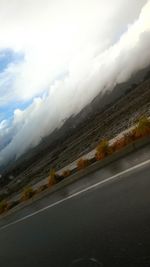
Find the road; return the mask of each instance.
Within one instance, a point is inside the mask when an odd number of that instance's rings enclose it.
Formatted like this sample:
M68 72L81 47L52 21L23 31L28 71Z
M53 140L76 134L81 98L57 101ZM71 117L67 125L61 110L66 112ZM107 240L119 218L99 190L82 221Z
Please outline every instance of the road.
M146 267L150 266L150 161L147 162L119 175L98 183L90 187L51 205L27 216L9 225L0 228L0 266L5 267L28 267L32 266L41 267L80 267L95 266L108 267L112 266L119 267ZM87 258L92 259L88 266Z

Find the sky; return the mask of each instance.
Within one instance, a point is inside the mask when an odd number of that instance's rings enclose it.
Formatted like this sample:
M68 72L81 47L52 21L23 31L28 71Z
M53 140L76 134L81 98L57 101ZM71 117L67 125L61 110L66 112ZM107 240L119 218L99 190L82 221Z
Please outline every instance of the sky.
M12 0L0 0L0 166L12 159L16 159L30 148L36 146L41 140L45 136L62 125L64 120L70 116L76 114L96 96L100 92L104 92L108 90L112 90L115 85L129 79L133 73L149 65L150 63L150 0L133 0L131 1L121 0Z

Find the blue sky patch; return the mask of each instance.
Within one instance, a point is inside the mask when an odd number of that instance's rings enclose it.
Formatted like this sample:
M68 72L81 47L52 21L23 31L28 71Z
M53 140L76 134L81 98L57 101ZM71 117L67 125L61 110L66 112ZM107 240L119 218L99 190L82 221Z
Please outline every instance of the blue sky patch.
M11 63L15 64L19 63L19 62L24 60L24 54L19 52L16 52L10 49L4 49L0 51L0 73L3 73L8 67ZM2 121L4 119L11 119L11 118L13 115L14 110L17 108L24 109L30 104L29 101L28 102L22 103L20 103L14 102L10 104L10 102L8 105L0 106L0 121ZM9 84L5 84L5 86L10 86ZM5 88L7 91L7 87ZM4 91L4 88L3 89Z
M31 101L27 101L22 103L23 102L19 103L15 102L10 105L4 107L0 107L0 121L4 120L5 119L12 119L13 115L15 109L19 109L23 110L27 108L32 102L34 100L29 100Z
M22 61L24 57L22 53L18 53L13 51L14 50L9 49L5 49L5 50L0 51L0 72L2 72L7 68L10 63L16 63L21 61L21 59Z

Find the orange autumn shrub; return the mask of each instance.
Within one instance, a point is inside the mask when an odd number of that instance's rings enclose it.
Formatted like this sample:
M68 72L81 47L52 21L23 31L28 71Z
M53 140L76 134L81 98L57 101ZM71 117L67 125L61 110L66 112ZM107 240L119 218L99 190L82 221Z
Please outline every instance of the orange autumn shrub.
M102 140L99 144L96 149L96 153L95 156L96 160L100 160L104 159L104 158L112 153L112 150L110 146L109 147L109 143L108 140L104 139L106 140Z
M137 125L134 130L134 134L135 138L136 139L149 135L150 135L150 119L145 116L144 116L140 118Z
M118 139L113 143L111 147L112 147L113 152L115 152L125 147L126 145L125 137L124 136Z
M88 159L84 159L82 158L78 160L77 165L78 170L81 170L85 168L89 165L89 160Z
M116 140L112 145L111 148L112 146L112 151L114 152L119 150L123 148L134 141L135 139L134 130L131 131L123 135L121 138L117 139Z
M48 178L48 186L50 187L57 183L57 180L58 176L55 171L55 169L51 169L50 172L50 174Z
M33 197L35 193L35 192L32 187L28 186L30 187L25 188L23 192L22 193L21 197L21 201L24 201L29 199Z
M64 170L62 174L63 177L65 178L69 176L70 176L71 172L68 168L67 170Z

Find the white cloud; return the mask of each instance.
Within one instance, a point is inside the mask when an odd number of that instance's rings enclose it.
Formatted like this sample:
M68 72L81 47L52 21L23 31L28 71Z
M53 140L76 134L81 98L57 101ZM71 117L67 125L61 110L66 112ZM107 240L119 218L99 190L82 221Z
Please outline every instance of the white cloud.
M14 0L10 1L6 0L0 2L0 23L2 26L0 32L0 49L9 48L24 54L24 60L16 64L11 64L4 72L0 74L0 104L4 105L16 100L21 102L31 99L40 94L44 95L35 98L30 106L23 111L16 108L13 119L12 124L8 126L9 130L9 134L12 138L10 143L1 151L1 162L7 159L10 155L17 157L21 155L29 147L37 145L43 136L61 124L63 119L78 112L98 94L105 86L105 90L111 89L116 83L122 82L129 78L132 73L136 70L144 67L150 63L150 54L149 50L150 38L150 23L149 19L150 9L150 1L141 1L135 0L131 1L130 5L124 0L100 0L80 0L72 1L66 0L60 1L56 0L51 1L33 0Z
M30 99L42 92L53 82L60 73L68 69L68 65L79 55L87 50L87 53L98 53L113 43L120 35L122 31L126 29L128 23L131 23L137 17L142 6L147 0L138 1L133 0L129 7L124 0L102 1L96 0L91 0L87 1L83 0L64 0L60 1L36 0L10 0L0 0L0 23L1 27L0 34L0 49L8 47L16 51L20 51L24 54L25 60L19 64L9 67L1 78L0 91L6 90L1 93L0 103L2 104L10 102L16 99L22 101ZM126 8L126 13L124 16L124 10ZM9 88L9 90L4 88Z

